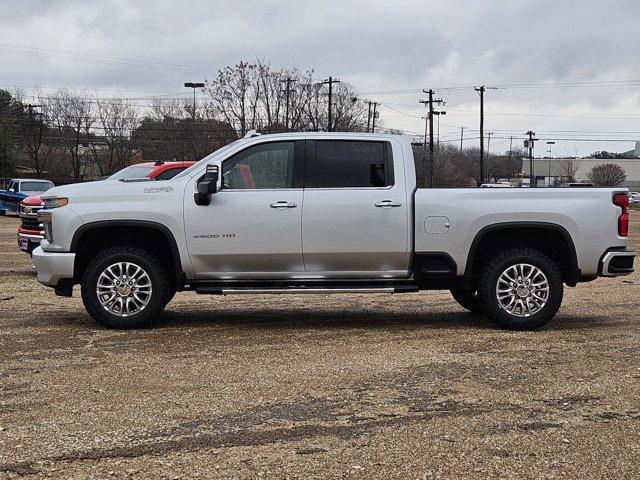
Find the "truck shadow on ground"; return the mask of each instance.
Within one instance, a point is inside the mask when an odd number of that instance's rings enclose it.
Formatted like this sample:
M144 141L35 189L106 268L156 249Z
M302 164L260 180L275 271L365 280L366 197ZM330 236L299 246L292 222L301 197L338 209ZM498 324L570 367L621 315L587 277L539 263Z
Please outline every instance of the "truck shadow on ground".
M456 312L433 312L429 313L395 312L349 312L338 309L326 309L307 311L293 308L275 310L265 309L257 312L251 309L241 310L225 310L189 312L168 309L154 324L153 328L197 327L218 326L262 329L266 327L293 329L379 329L383 328L410 329L469 329L473 330L484 329L489 330L500 329L485 316L464 311ZM541 330L557 331L607 328L607 317L563 315L559 315Z

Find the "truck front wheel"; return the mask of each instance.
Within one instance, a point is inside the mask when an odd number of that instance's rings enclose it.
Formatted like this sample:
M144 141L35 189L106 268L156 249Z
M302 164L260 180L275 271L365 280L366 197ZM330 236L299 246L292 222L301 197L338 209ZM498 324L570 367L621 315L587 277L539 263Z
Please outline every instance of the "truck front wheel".
M152 253L140 248L125 246L117 246L104 251L95 256L85 270L81 284L82 299L86 309L93 319L107 328L136 328L146 326L161 314L166 302L169 285L167 272L158 258Z
M506 250L496 255L485 265L481 278L479 292L484 311L489 318L497 324L505 328L523 330L533 330L542 326L555 316L561 304L563 296L563 284L561 274L557 265L552 259L540 251L529 248L515 248Z

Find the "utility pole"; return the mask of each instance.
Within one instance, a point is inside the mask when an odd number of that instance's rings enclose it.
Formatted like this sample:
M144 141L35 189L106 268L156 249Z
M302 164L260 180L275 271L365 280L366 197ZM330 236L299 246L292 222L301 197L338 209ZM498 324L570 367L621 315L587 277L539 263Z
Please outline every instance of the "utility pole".
M474 88L476 92L478 92L480 96L480 179L479 184L482 184L484 181L484 98L485 86L483 86Z
M493 132L487 132L488 139L487 150L487 159L491 158L490 157L490 141L492 133Z
M371 132L374 133L375 133L375 126L377 115L378 117L377 106L381 104L377 102L372 102L373 107L372 116L372 128Z
M289 125L289 110L290 100L291 84L297 80L288 77L280 81L286 85L285 90L286 99L285 122L285 127L288 132L290 128Z
M460 147L460 155L462 155L463 149L463 142L464 126L461 126L461 130Z
M333 131L332 116L332 85L341 81L330 76L329 75L328 79L323 80L320 84L328 84L328 130L329 132Z
M434 149L433 128L433 117L434 113L433 104L444 105L446 103L441 99L433 99L434 92L432 88L428 90L423 90L423 94L424 93L428 94L428 100L419 100L419 103L421 103L428 107L429 111L427 117L429 129L429 150L430 154L429 161L429 170L430 186L433 186L433 153ZM441 114L438 111L437 114ZM426 145L426 138L425 143Z
M370 101L368 101L368 115L367 128L367 132L370 132L371 118L371 112L372 102Z
M507 179L510 181L510 175L511 171L510 171L512 156L512 150L513 136L510 136L510 142L509 153L505 170L507 175Z
M280 81L286 85L285 90L286 101L285 116L285 127L288 132L290 128L289 123L289 112L290 102L291 84L297 80L288 77Z
M528 147L529 151L530 175L530 187L535 187L534 163L533 156L534 142L537 139L534 139L535 134L532 130L525 133L530 138L527 140L525 140L525 147Z
M39 122L37 128L37 137L34 137L34 123L33 125L34 115L39 115L42 117L42 112L33 112L33 108L42 108L42 105L37 105L27 104L28 116L28 148L34 161L37 177L40 178L42 168L41 167L39 159L39 149L42 139L44 125L42 121Z

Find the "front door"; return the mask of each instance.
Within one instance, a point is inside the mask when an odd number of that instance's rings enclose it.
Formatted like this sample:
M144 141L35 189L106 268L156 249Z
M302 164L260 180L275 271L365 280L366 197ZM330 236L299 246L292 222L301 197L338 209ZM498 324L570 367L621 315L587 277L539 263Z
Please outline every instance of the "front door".
M221 188L212 198L209 206L198 206L186 195L185 200L185 233L190 257L197 277L204 279L231 279L288 278L304 271L301 237L301 221L303 196L302 181L302 168L304 145L302 141L278 141L256 144L248 147L222 162ZM186 190L195 190L195 183Z
M303 240L303 255L307 274L330 278L381 278L406 277L408 273L410 228L411 224L409 202L406 191L401 148L398 142L349 140L317 140L309 142L307 162L311 165L305 192L302 230Z

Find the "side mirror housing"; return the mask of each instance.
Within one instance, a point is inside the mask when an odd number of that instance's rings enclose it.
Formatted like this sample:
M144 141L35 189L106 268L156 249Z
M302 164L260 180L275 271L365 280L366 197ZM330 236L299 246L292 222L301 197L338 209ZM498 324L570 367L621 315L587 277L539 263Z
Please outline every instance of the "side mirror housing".
M194 200L197 205L209 205L211 202L211 196L217 192L217 183L219 176L219 169L218 165L207 165L205 175L200 180L197 185L197 193L194 194Z

